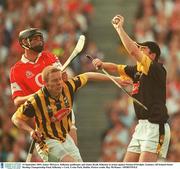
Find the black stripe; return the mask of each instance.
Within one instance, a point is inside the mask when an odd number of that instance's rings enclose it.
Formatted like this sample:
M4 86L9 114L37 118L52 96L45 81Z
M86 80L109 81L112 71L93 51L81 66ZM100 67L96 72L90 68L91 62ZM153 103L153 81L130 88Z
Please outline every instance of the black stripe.
M159 135L164 135L165 133L165 129L164 125L166 124L163 123L161 124L159 124Z
M63 123L61 119L60 124L62 132L64 138L66 138L66 131L63 125Z
M35 117L35 120L38 127L39 129L40 123L36 114L35 108L34 107L30 101L27 101L26 105L24 106L23 107L24 111L23 109L23 114L27 116L28 117Z
M31 102L28 100L23 106L23 114L26 116L31 118L35 116L35 110Z
M62 132L64 138L66 138L66 131L63 125L63 123L61 119L60 124ZM56 105L58 111L59 110L61 109L61 104L59 102L61 101L58 101Z
M159 143L162 147L162 145L164 141L165 140L161 138L164 137L165 133L165 131L164 122L163 124L159 124Z
M61 108L61 104L60 100L56 100L55 103L56 101L56 106L57 110L60 110Z
M72 112L67 116L68 132L70 131L69 119L72 121ZM62 91L62 95L63 95L64 101L65 102L66 99L68 98L66 97L64 90ZM65 107L68 107L69 108L70 106L68 100L67 100L68 103L64 103L65 104ZM65 99L66 98L66 99ZM67 104L67 105L66 105Z
M69 81L66 82L66 83L68 87L71 99L71 103L73 104L73 99L74 95L73 88Z
M54 122L51 122L50 125L53 132L53 135L58 138L61 140L59 141L65 141L59 136L58 135L58 131L57 130ZM48 98L49 97L44 96L46 105L48 110L48 115L50 119L52 118L53 114L52 110L49 110L48 107L50 106L50 102Z
M45 96L47 97L51 97L46 87L43 87L42 90L43 91Z
M161 150L164 140L165 134L165 129L164 124L159 124L159 141L157 149L157 154L159 154Z
M35 120L38 127L39 128L40 127L40 123L36 114L35 115Z
M34 97L36 101L38 107L40 111L42 118L42 120L43 128L46 134L49 138L53 138L48 132L47 128L46 127L46 120L43 109L41 101L37 93L36 95L35 93Z
M82 84L79 76L77 76L77 79L79 80L73 80L73 81L75 85L75 93L79 87L81 87Z

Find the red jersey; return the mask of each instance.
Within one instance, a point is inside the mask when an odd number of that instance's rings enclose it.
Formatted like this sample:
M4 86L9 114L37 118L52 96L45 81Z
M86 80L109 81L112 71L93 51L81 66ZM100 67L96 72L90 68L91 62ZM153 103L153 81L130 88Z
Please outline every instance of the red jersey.
M36 61L34 62L29 61L28 59L24 57L24 54L21 59L21 60L16 63L11 69L10 74L10 81L11 85L12 97L13 99L18 96L26 96L34 93L40 89L43 86L41 74L42 71L46 66L51 65L58 67L60 67L62 66L57 57L51 53L47 51L44 51L40 53Z

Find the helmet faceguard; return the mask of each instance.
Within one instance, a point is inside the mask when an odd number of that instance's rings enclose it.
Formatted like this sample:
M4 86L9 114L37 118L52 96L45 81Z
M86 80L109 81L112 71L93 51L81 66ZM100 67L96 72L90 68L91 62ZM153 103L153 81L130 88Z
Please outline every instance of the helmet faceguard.
M38 35L42 37L43 40L43 35L40 31L39 29L35 28L30 28L25 30L24 30L19 33L19 43L21 46L22 47L26 49L29 49L39 53L40 52L43 50L44 46L44 40L42 45L33 46L32 48L31 44L31 40L33 37ZM23 39L27 40L27 44L25 44L23 43Z

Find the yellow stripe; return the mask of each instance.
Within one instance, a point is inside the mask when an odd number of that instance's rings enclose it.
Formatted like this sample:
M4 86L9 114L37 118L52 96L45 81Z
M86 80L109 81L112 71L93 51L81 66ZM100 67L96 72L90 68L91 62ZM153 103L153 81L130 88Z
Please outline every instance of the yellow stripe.
M21 105L17 110L14 115L16 118L26 121L29 119L26 115L23 114L23 105Z
M150 65L152 62L152 61L148 56L143 53L143 57L141 58L141 62L137 62L137 69L139 72L143 72L146 76L148 73Z
M119 75L121 80L133 80L126 74L125 69L126 65L118 65L118 67L117 67Z
M38 93L38 94L40 98L43 110L44 115L46 120L46 127L48 132L52 137L53 135L53 133L51 128L50 125L51 122L49 117L47 108L46 103L44 98L44 94L41 92Z
M124 68L125 70L126 65L118 65L117 69L118 69L119 76L127 76L127 73L126 75Z
M68 129L67 122L67 116L65 116L62 120L63 125L66 131L67 132L68 132L67 129ZM65 107L64 99L62 99L61 101L62 105L61 103L62 108L66 108ZM66 90L65 93L66 95ZM69 97L68 100L69 102Z
M87 75L83 74L81 74L79 75L81 82L81 87L85 85L86 84L88 80Z
M65 85L64 88L64 92L67 98L70 105L70 108L72 108L72 104L74 104L72 102L70 93L67 85ZM74 92L75 84L74 86L73 90ZM72 82L74 85L73 81ZM70 82L70 84L71 84L71 83ZM63 102L64 104L64 101ZM63 104L63 106L64 106L64 105Z
M74 80L71 79L70 81L69 79L69 82L73 88L73 92L74 90L75 92L76 88L74 81L72 81L75 80L76 82L78 76L80 79L80 84L81 84L78 88L78 89L82 87L86 84L88 80L87 75L83 74L81 74L77 76L72 79Z
M43 129L42 120L41 114L38 108L37 107L37 103L35 102L34 101L33 106L35 110L35 112L39 122L39 129L37 125L36 124L36 129L41 132L45 137L46 135Z
M60 125L60 122L58 121L56 122L55 123L55 127L58 133L58 136L62 138L64 138L62 132ZM50 100L51 107L53 111L53 114L56 114L57 112L57 107L55 105L55 100L54 100L50 98L51 102ZM60 99L60 102L63 103L61 101L63 100ZM61 103L61 108L62 108L62 104Z
M71 99L71 96L68 88L67 85L64 89L64 92L67 98L69 103L70 109L72 109L73 103ZM72 121L69 119L68 121L67 115L64 119L63 117L63 125L65 126L67 133L68 131L68 123L70 127L72 125ZM62 107L65 108L65 104L63 99L62 103Z

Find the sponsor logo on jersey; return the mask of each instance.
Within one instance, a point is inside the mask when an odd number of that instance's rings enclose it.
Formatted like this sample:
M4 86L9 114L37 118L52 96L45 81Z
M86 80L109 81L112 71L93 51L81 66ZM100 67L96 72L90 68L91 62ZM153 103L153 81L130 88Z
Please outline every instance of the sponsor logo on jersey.
M33 77L34 75L31 71L27 70L25 74L26 74L26 76L28 79Z
M140 82L138 81L137 83L133 83L132 95L137 94L139 91Z

